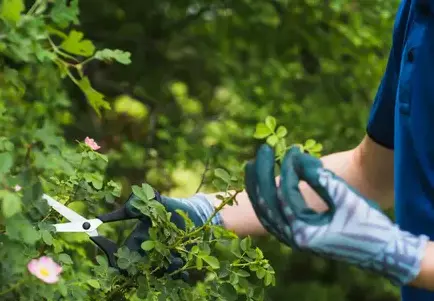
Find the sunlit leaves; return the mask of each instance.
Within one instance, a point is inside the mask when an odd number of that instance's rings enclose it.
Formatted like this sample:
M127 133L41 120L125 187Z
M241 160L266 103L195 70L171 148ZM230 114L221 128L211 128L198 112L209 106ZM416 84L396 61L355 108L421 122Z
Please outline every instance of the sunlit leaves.
M0 6L0 18L15 23L20 19L21 14L24 10L25 8L24 1L22 0L2 0L2 2Z
M71 30L71 31L65 40L61 43L60 47L66 51L72 54L87 57L92 56L95 50L95 47L91 41L86 39L83 39L84 35L82 32Z
M146 251L148 251L152 250L155 246L155 242L151 240L147 240L149 241L146 241L141 244L141 248Z
M141 187L137 186L136 185L132 186L133 193L142 200L146 201L151 200L155 198L155 193L153 189L149 184L143 183Z
M50 12L50 16L57 26L64 28L71 24L77 25L79 21L78 19L79 11L78 4L78 0L66 1L68 0L58 0L54 2L53 7ZM69 5L66 4L69 3Z
M13 157L12 153L6 152L4 153L0 153L0 175L5 174L5 173L9 172L13 165Z
M83 77L78 81L78 85L82 91L85 95L89 102L89 103L100 116L101 110L102 109L110 109L110 105L105 99L104 95L93 88L88 78L87 77Z
M122 64L127 65L131 63L131 59L130 58L131 54L128 52L123 51L118 49L113 50L109 49L98 50L94 55L95 59L106 61L117 61L117 62Z
M2 211L4 217L8 218L16 214L17 213L21 212L22 208L22 206L21 199L17 193L6 190L0 190L0 199Z

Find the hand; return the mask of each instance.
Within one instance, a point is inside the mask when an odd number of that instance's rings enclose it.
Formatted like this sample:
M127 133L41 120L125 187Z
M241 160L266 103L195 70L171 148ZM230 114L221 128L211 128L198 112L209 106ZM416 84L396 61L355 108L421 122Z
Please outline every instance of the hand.
M176 210L180 210L187 214L197 228L201 226L211 217L215 210L211 200L210 200L203 194L197 194L189 198L172 198L160 195L159 193L155 191L155 199L165 206L166 210L172 213L171 220L178 228L185 229L185 223L184 218L177 213ZM146 256L146 252L142 250L141 245L144 241L149 239L148 231L152 225L151 220L132 205L135 200L139 198L132 193L126 203L126 207L130 214L140 220L136 227L127 239L126 238L125 244L130 250L138 252L143 256ZM181 268L184 263L180 256L173 251L170 261L170 265L167 270L161 271L157 274L161 276L166 273L171 273ZM223 225L219 212L212 218L211 223L215 225ZM188 279L188 273L185 271L173 278L181 277L184 281Z
M281 168L281 179L279 188L275 187L274 172L274 152L267 146L263 146L259 151L255 162L249 163L246 168L246 180L247 190L255 211L264 227L286 244L297 249L314 253L320 256L354 264L364 269L372 270L390 279L394 284L403 285L410 283L419 273L421 260L428 240L427 236L416 236L401 230L372 202L366 199L349 186L345 181L328 170L324 169L320 160L303 153L297 148L290 149L284 158ZM307 206L299 189L299 180L305 180L323 199L327 204L330 210L319 214Z

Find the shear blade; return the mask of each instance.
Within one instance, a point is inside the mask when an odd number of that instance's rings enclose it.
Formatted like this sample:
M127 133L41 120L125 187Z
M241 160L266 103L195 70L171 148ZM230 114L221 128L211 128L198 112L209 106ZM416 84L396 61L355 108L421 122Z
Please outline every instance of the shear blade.
M98 235L97 231L95 230L103 223L101 220L97 219L93 219L89 220L85 220L84 222L73 222L67 223L53 224L54 228L55 226L56 232L84 232L92 236Z
M51 197L45 194L43 194L42 198L46 200L49 205L50 206L56 211L67 219L72 222L85 222L86 220L85 218L66 206L55 200Z

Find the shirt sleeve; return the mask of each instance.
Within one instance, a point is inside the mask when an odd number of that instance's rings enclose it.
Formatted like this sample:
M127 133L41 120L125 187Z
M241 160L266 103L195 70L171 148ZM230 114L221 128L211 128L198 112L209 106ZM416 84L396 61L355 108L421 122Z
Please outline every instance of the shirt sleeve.
M367 127L367 135L375 142L387 148L394 149L394 132L395 106L402 53L406 34L411 0L402 1L397 14L394 27L392 47L389 56L387 66L373 103L370 114Z

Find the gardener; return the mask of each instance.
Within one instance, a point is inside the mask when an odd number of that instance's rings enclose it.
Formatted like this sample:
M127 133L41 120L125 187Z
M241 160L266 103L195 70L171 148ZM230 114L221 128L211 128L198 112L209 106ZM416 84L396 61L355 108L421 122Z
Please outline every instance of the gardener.
M361 268L375 271L402 286L402 296L405 301L434 301L434 211L434 0L404 0L401 4L396 19L393 37L393 43L385 73L374 102L367 128L367 135L355 149L330 155L318 160L294 148L288 151L282 164L279 188L276 189L274 175L274 153L269 147L264 146L259 150L255 161L248 164L246 170L246 192L239 195L236 206L229 206L213 219L214 223L223 225L241 235L270 233L289 246L360 266ZM162 198L163 203L172 208L183 208L197 221L204 221L210 216L217 201L212 195L196 195L188 199ZM369 200L375 200L384 208L391 206L394 200L397 224L393 223Z

